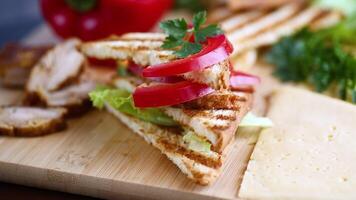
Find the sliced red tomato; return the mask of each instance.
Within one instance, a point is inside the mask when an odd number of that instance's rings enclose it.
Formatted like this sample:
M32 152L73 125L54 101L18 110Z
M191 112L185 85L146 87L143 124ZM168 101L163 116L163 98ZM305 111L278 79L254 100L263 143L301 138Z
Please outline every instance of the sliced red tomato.
M163 83L156 85L145 87L138 87L135 91L133 95L135 106L141 108L158 107L175 105L190 101L201 97L209 94L215 90L206 85L195 83L188 81L183 81L176 83Z
M148 67L143 70L143 77L154 77L171 76L186 73L191 71L195 71L200 70L227 59L232 52L233 48L231 44L228 40L225 35L218 35L207 40L207 43L199 53L190 56L186 58L177 60L170 62Z
M168 83L175 83L180 82L185 80L181 77L175 76L168 76L166 77L150 77L146 79L148 79L155 82ZM128 68L129 71L136 76L137 76L143 79L142 72L144 68L143 67L138 65L134 63L130 63L129 67Z
M117 61L113 59L100 59L92 58L88 58L89 62L91 66L96 66L100 67L104 66L109 67L115 67L116 69L117 65Z
M128 66L128 68L129 72L130 72L134 75L139 77L143 77L142 76L143 67L136 64L132 62L130 62Z

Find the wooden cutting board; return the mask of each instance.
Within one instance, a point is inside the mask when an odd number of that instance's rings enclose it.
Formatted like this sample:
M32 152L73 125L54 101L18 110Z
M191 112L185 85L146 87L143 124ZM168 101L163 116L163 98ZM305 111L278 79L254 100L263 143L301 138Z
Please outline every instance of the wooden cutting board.
M238 199L239 187L249 158L256 140L257 130L239 130L236 137L236 141L226 159L221 175L213 185L204 187L195 184L185 177L165 156L127 128L107 112L94 110L79 118L69 120L69 125L66 131L42 137L32 138L15 138L0 136L0 180L25 185L104 198L118 198L123 196L132 196L156 199ZM44 25L32 34L25 42L30 43L46 43L56 41ZM22 92L0 89L0 105L17 103L21 100Z

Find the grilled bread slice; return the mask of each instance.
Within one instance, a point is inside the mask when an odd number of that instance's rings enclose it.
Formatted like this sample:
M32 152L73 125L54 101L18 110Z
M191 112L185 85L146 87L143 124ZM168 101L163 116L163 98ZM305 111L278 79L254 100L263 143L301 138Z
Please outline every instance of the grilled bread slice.
M93 57L100 59L130 60L131 60L137 64L144 66L154 65L168 62L178 58L173 53L173 51L165 50L161 48L166 35L161 33L130 33L119 37L97 42L89 42L81 45L81 50L86 56ZM206 84L215 89L229 89L229 79L230 73L228 60L216 64L203 70L181 74L183 78L196 82Z
M108 58L119 60L132 60L136 63L143 66L153 65L167 62L172 60L176 58L172 51L160 49L165 37L165 34L159 33L130 33L124 35L120 37L114 37L107 40L84 43L81 47L81 51L86 55L90 57L94 57L100 59L110 59Z
M216 109L218 110L195 109L177 108L169 107L163 108L166 114L172 117L176 121L182 125L190 128L199 136L209 141L212 145L212 150L219 153L222 153L226 147L230 144L234 137L238 127L240 121L250 109L249 105L250 97L244 101L239 102L239 110Z
M53 132L59 131L65 128L64 116L67 110L58 108L48 108L50 109L27 107L0 107L0 135L17 136L29 137L34 136L38 136L52 133Z
M231 3L242 6L245 5L250 5L242 11L235 12L227 9L228 8L218 8L212 11L208 20L213 23L219 23L234 46L233 56L238 56L248 51L259 48L271 45L283 37L292 34L304 27L308 26L314 29L318 29L328 27L335 24L341 20L343 16L340 12L333 10L327 10L309 5L304 0L279 0L275 1L253 0L231 0ZM271 5L274 9L261 10L255 8L259 8L262 4Z
M142 121L119 112L108 105L106 105L107 110L120 120L123 123L134 132L141 136L149 143L159 150L165 155L185 174L196 183L203 185L207 185L213 182L219 175L224 156L216 153L206 154L200 154L187 149L183 142L183 136L181 135L150 123Z

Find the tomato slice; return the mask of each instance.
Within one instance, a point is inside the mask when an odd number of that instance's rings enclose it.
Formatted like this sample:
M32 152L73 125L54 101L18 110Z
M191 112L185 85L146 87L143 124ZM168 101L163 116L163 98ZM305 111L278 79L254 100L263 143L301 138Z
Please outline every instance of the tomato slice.
M215 90L206 85L195 83L188 81L184 81L176 83L163 83L147 87L137 87L133 95L135 106L141 108L158 107L175 105L190 101L201 97L211 93Z
M251 86L258 84L261 82L260 78L256 76L242 72L236 71L231 71L230 82L231 87L232 89L251 88Z
M151 77L147 78L148 80L156 82L167 83L175 83L180 82L185 80L181 77L177 76L167 76L165 77ZM137 76L141 78L145 78L142 75L143 67L138 65L134 63L130 63L129 67L128 65L128 70L133 74L136 76Z
M113 67L117 67L117 61L113 59L98 59L90 57L89 56L88 60L90 64L90 65L95 66L100 66Z
M207 40L207 43L199 53L190 56L186 58L177 60L170 62L148 67L143 70L143 77L156 77L169 76L181 74L186 73L192 71L200 70L227 59L232 52L233 48L231 44L228 40L225 35L218 35Z

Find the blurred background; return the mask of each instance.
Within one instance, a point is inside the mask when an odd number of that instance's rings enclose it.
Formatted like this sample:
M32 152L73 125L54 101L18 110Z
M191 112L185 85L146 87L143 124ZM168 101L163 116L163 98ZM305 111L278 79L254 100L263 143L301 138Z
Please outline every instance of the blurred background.
M42 23L42 19L39 8L37 0L1 0L0 13L0 47L7 41L15 41L20 39L30 32L33 28Z

